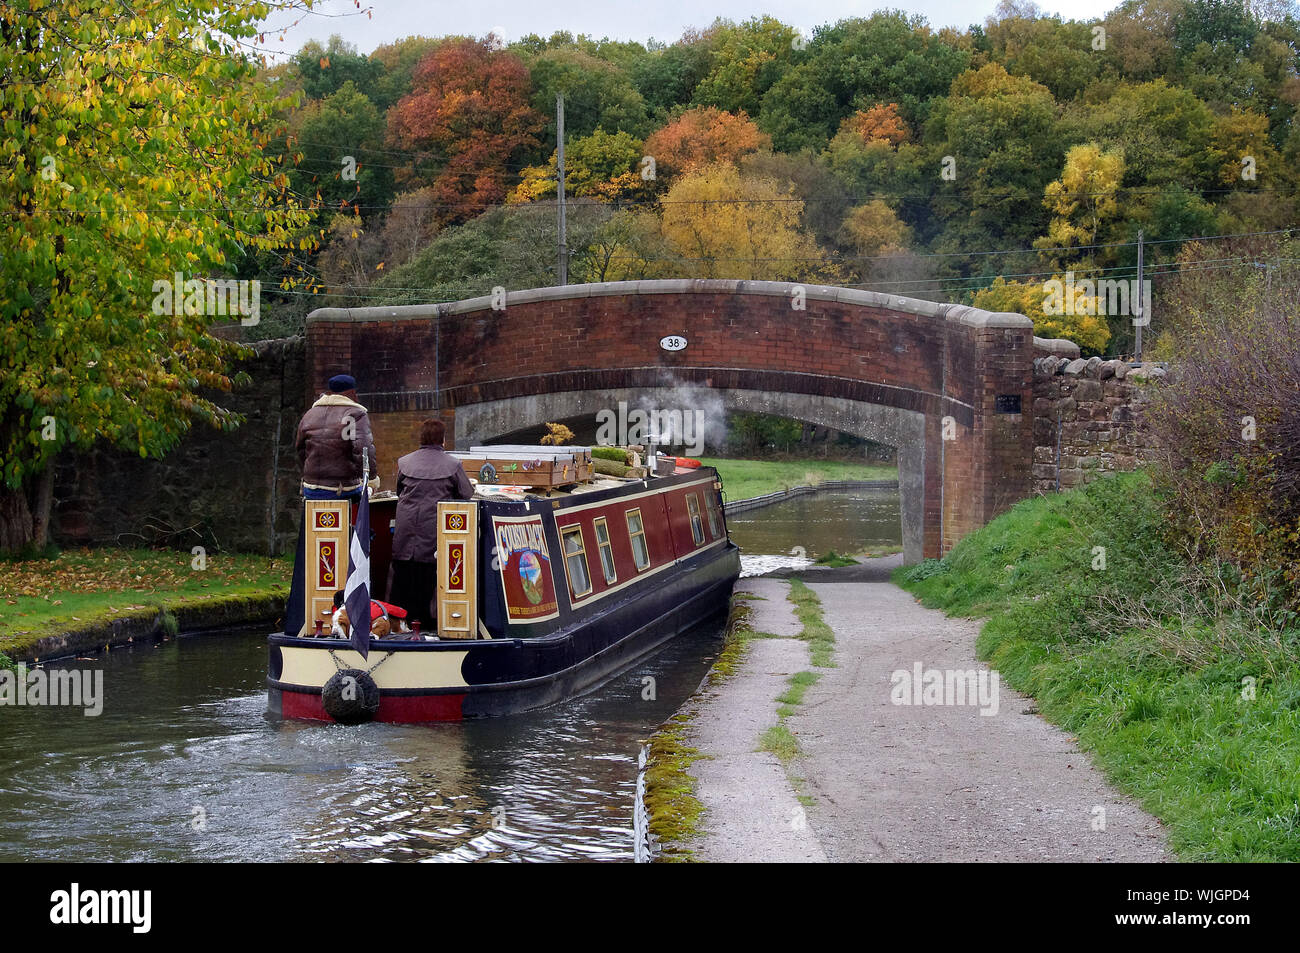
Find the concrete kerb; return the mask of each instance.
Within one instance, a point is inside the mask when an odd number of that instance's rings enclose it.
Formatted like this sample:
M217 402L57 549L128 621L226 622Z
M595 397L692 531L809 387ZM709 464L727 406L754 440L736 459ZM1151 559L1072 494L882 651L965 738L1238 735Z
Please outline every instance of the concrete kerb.
M947 304L857 289L803 283L720 279L661 279L655 280L591 283L505 291L505 306L571 299L648 294L748 294L793 299L796 289L802 289L805 300L836 302L931 317L938 317L975 327L1032 328L1032 321L1023 315L1001 312L996 313L963 305ZM462 314L493 309L494 297L487 295L454 302L413 305L317 309L307 316L307 323L426 320L443 315Z

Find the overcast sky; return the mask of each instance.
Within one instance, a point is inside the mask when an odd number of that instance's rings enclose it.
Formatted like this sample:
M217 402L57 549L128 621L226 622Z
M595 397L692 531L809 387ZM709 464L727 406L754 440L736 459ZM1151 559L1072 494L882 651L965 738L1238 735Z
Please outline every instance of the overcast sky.
M534 32L545 37L558 30L616 39L675 41L687 27L706 27L718 16L739 21L757 15L771 15L810 34L813 27L850 17L868 15L877 8L897 8L924 16L933 27L954 26L961 28L983 21L993 10L998 0L883 0L877 3L836 0L560 0L458 0L362 0L361 8L371 7L373 16L357 15L354 0L323 0L286 34L282 44L278 33L266 36L268 48L293 53L311 38L324 42L333 33L339 33L365 54L381 44L410 35L440 36L448 34L483 36L490 32L502 33L507 43ZM1101 16L1121 0L1039 0L1044 12L1078 20ZM267 26L278 26L286 21L271 19Z

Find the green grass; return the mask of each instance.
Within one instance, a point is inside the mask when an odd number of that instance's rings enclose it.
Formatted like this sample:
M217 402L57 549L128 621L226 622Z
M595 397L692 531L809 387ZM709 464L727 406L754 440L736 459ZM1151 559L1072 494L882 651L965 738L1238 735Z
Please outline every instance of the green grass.
M785 725L782 720L766 729L760 738L759 750L768 751L775 755L783 764L787 764L800 755L801 751L798 741Z
M816 559L814 564L833 568L837 568L845 566L855 565L858 563L853 558L838 553L832 549L832 550Z
M802 626L799 638L809 643L812 664L819 667L834 667L833 650L835 639L833 631L823 620L820 601L802 580L793 577L790 581L791 588L787 599L795 605L795 614Z
M928 605L956 614L987 617L976 647L1012 687L1036 697L1042 715L1072 734L1113 782L1166 824L1172 849L1183 859L1198 861L1300 861L1300 631L1266 632L1234 602L1212 567L1190 567L1162 541L1163 511L1149 478L1140 472L1097 481L1084 489L1028 500L961 541L945 559L899 570L894 578ZM1254 679L1255 698L1243 697L1247 679ZM1104 568L1098 568L1098 547L1104 548Z
M780 706L778 713L780 717L784 718L794 713L796 707L801 704L807 689L817 682L821 676L820 672L804 671L795 674L788 679L789 688L776 699Z
M292 559L275 560L246 554L206 554L204 568L195 568L199 558L188 551L105 548L70 550L49 558L0 561L0 652L16 653L44 637L74 629L109 623L116 619L186 607L232 598L287 593ZM174 629L175 619L164 616L165 628Z
M870 466L862 464L812 459L787 461L745 460L717 458L700 458L703 464L716 468L722 479L727 501L742 500L799 486L839 480L897 480L897 469L891 466Z

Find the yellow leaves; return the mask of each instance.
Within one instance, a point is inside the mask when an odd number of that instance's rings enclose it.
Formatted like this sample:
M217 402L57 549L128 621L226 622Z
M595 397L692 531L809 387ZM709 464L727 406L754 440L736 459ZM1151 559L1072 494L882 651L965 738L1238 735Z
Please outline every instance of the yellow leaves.
M384 267L385 263L381 261L376 265L376 269L374 270L382 270Z
M877 199L852 209L846 216L841 229L841 236L856 249L859 255L866 257L886 256L901 253L910 239L910 230L886 203Z
M60 147L64 147L67 143L66 136L60 134L55 141L56 146Z
M668 192L659 226L660 234L689 264L696 277L787 280L801 278L825 264L825 256L811 235L805 232L800 223L803 205L771 179L742 173L730 164L719 163L682 176Z

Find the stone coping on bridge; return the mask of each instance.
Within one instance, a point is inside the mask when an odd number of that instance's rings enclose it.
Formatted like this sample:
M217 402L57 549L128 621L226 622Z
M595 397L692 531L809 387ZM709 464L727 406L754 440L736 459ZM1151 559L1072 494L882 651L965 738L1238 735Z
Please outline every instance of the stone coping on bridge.
M505 307L546 301L641 294L747 294L789 297L796 288L802 288L807 299L870 307L945 319L974 327L1001 328L1033 328L1031 319L1018 313L992 312L964 305L941 303L844 287L786 282L719 279L660 279L553 286L505 292ZM439 316L493 310L493 296L489 295L449 303L317 309L308 315L307 322L352 322L426 320Z

